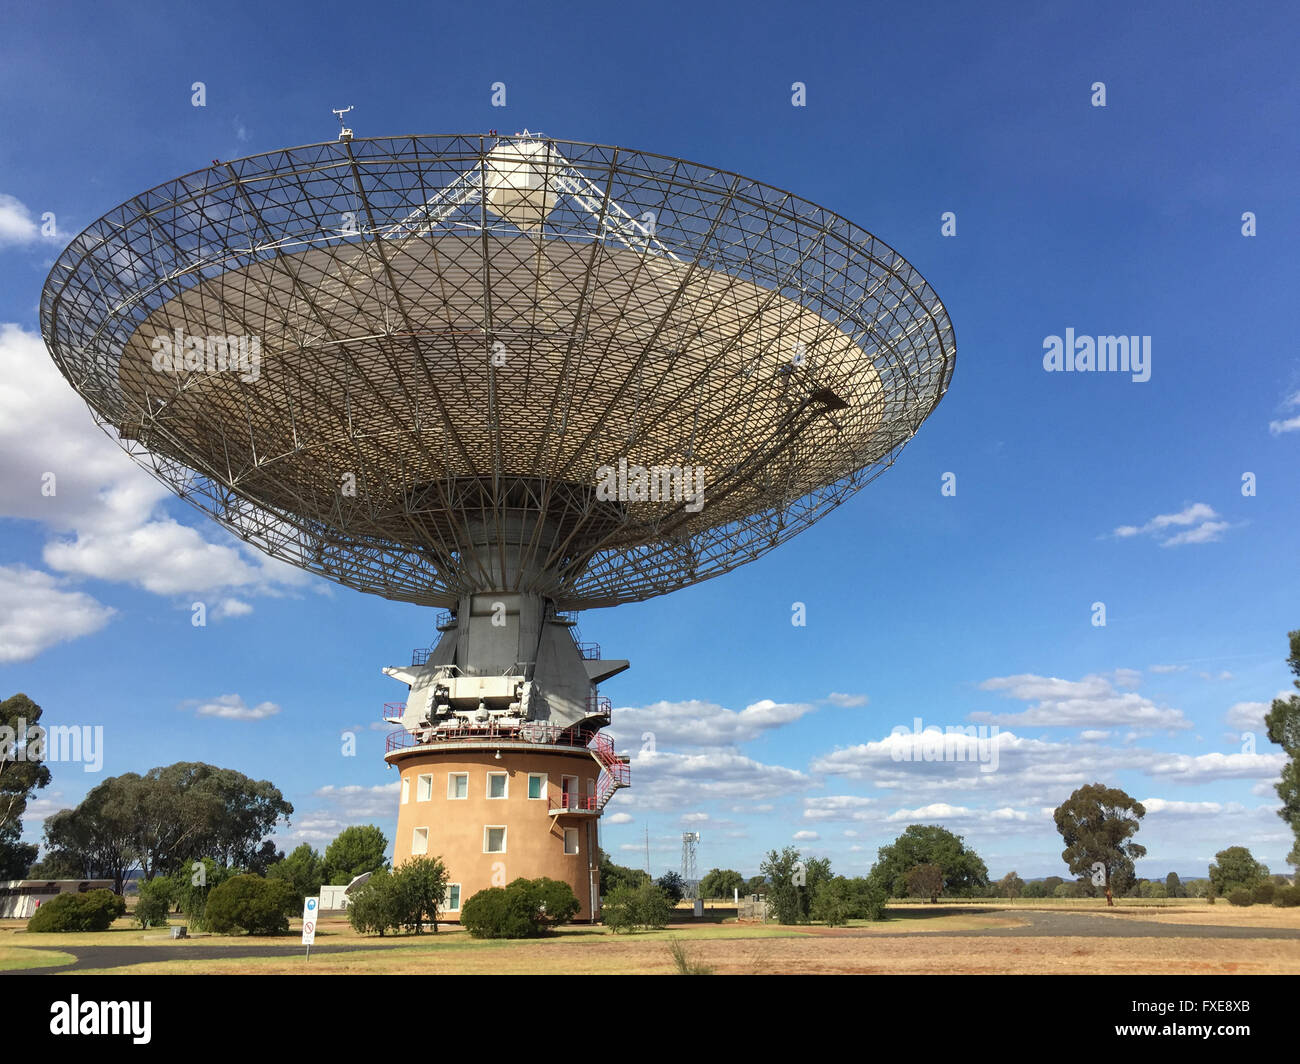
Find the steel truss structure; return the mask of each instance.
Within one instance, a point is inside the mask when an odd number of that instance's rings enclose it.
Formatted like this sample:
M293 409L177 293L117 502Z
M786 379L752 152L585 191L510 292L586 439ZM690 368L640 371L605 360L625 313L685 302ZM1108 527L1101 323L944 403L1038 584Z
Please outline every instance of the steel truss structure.
M140 195L95 222L62 253L44 286L41 328L59 368L123 447L175 491L264 552L360 590L415 603L454 607L462 596L493 589L541 595L563 608L580 609L643 599L724 573L789 539L886 469L948 389L956 350L949 315L927 282L891 247L830 211L745 177L678 158L528 135L345 139L216 164ZM158 369L159 344L195 341L198 357ZM607 491L611 469L621 470L617 498ZM682 493L695 471L703 496Z

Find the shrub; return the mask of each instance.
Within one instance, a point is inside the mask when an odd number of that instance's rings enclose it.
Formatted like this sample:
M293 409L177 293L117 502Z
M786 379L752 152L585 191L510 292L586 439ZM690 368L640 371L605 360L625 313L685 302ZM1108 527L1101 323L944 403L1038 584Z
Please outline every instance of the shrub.
M579 911L580 905L570 886L563 882L543 877L533 880L517 879L504 888L492 888L476 893L465 902L461 911L461 923L472 936L479 938L525 938L542 936L552 928L568 921Z
M1253 891L1253 901L1257 904L1271 904L1275 896L1276 888L1275 884L1270 881L1266 881L1256 886Z
M708 975L713 974L713 968L698 961L692 960L679 940L675 937L670 940L669 951L678 975Z
M829 926L839 926L851 919L864 919L873 921L881 919L888 899L884 889L866 878L850 878L836 876L822 886L813 899L811 914L813 919L823 921Z
M368 881L351 894L347 910L347 917L352 927L361 934L377 934L382 937L388 931L403 927L403 916L399 893L390 873L382 869L373 873Z
M126 899L108 890L99 889L83 893L63 893L42 904L28 921L27 930L33 932L74 932L107 930L115 920L126 913Z
M672 906L667 895L655 883L646 883L638 887L617 887L607 898L602 910L602 923L613 932L665 927L672 915Z
M235 876L213 889L207 901L204 919L208 929L219 934L230 934L242 931L250 935L265 935L288 934L289 919L296 909L297 895L292 884L284 880L268 880L256 875L246 874Z
M168 916L174 895L174 883L168 878L160 876L140 884L139 894L134 913L142 928L168 926Z
M1249 889L1243 887L1239 887L1231 890L1227 895L1227 899L1231 905L1238 906L1249 906L1253 904L1253 892Z
M1291 907L1300 906L1300 886L1285 886L1276 889L1273 896L1273 905L1281 907Z
M219 864L211 858L205 858L183 865L171 876L173 903L185 916L190 930L201 931L208 929L205 920L206 905L213 890L229 879L241 874L239 868L229 868Z

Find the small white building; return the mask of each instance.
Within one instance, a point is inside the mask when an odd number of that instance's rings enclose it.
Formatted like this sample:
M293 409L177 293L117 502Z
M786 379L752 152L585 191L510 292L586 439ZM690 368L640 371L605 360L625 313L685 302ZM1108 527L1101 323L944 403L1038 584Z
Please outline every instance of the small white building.
M98 889L112 890L114 883L112 879L90 880L77 880L73 879L49 880L29 879L25 880L0 881L0 918L15 919L29 919L41 904L63 893L83 893Z

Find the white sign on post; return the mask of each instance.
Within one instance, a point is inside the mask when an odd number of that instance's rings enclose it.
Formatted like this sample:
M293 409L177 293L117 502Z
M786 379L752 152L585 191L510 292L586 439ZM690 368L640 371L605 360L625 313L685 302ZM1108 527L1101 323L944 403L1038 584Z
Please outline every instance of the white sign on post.
M319 904L319 899L315 897L307 897L305 901L303 914L302 937L302 942L307 948L307 956L310 956L310 949L314 942Z

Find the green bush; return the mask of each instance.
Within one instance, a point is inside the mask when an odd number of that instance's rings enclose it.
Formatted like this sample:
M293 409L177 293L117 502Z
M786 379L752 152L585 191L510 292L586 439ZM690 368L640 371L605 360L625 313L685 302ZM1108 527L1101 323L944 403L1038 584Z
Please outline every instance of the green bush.
M246 933L250 935L288 934L290 916L294 914L297 906L297 894L291 883L283 880L268 880L256 875L246 874L233 877L212 890L207 902L204 919L209 931L220 934Z
M1281 907L1291 907L1300 906L1300 886L1285 886L1276 888L1273 897L1273 905Z
M125 899L108 890L99 889L82 893L62 893L42 904L28 921L27 930L33 932L64 932L105 931L127 911Z
M168 916L174 897L174 883L169 879L161 876L140 884L139 894L134 913L142 928L157 927L164 927L168 925Z
M402 928L403 923L399 893L390 873L382 869L373 873L368 881L350 895L347 916L352 927L360 934L377 934L382 937L386 932Z
M473 937L502 939L540 937L551 929L572 919L580 909L580 905L569 884L544 877L531 880L519 878L504 888L492 888L476 893L463 904L460 918L462 924Z
M208 929L205 920L206 905L211 894L218 886L241 873L240 869L226 867L209 858L205 857L200 860L183 865L169 877L172 884L173 903L186 918L190 931L203 931Z
M882 919L888 898L884 889L867 878L850 878L836 876L819 888L812 902L811 919L823 921L829 926L841 926L852 919L864 919L874 921Z
M1249 906L1253 904L1253 893L1249 888L1239 887L1231 890L1227 895L1227 899L1231 905L1238 906Z
M1275 896L1276 888L1275 884L1270 881L1266 881L1256 886L1253 891L1253 901L1257 904L1271 904Z
M673 907L667 894L654 883L648 882L636 887L620 886L611 892L604 902L601 915L602 923L614 933L639 929L664 928L672 917Z

